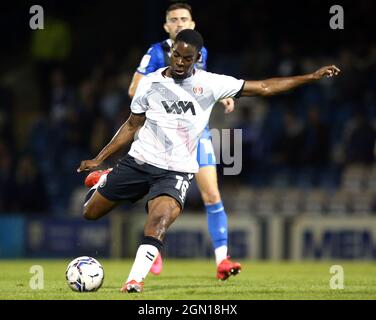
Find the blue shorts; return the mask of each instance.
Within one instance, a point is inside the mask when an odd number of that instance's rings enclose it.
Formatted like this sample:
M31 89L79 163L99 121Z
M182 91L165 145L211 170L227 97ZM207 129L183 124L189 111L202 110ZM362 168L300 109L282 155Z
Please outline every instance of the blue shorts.
M212 137L208 127L206 127L200 138L198 145L197 154L197 161L199 165L199 167L210 166L208 165L215 166L216 166L216 159L212 142Z

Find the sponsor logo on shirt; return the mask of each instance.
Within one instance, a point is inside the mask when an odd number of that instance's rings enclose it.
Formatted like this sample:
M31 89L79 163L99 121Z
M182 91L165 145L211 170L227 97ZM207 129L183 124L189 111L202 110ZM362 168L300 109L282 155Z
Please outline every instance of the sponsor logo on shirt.
M192 114L192 115L196 115L196 114L193 102L189 101L161 101L161 102L167 113L177 114L186 113L190 110Z

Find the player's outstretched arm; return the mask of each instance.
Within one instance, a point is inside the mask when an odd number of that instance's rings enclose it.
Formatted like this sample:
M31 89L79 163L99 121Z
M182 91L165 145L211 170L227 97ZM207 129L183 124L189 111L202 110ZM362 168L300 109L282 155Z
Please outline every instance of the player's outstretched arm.
M256 81L245 81L244 87L242 92L242 96L255 96L259 95L264 96L269 96L273 95L290 90L305 84L315 81L319 80L325 77L331 77L340 73L340 69L334 65L323 67L313 73L308 74L299 76L288 77L272 78L264 80Z
M79 172L93 169L97 167L107 158L111 155L118 151L123 147L132 141L137 130L144 124L145 118L145 114L140 115L132 113L128 119L120 128L116 133L112 139L100 152L94 159L90 160L85 160L81 162L80 167L76 170Z

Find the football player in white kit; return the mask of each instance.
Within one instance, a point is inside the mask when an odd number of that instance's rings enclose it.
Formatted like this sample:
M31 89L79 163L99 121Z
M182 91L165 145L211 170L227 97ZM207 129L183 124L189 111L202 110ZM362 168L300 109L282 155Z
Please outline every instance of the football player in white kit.
M113 170L102 177L86 196L84 207L84 217L93 221L106 214L121 202L127 200L134 202L145 196L147 200L146 209L148 213L144 229L144 237L137 251L135 259L127 280L121 289L122 292L142 292L145 279L154 261L162 249L164 237L168 228L183 210L185 198L194 174L199 170L196 158L198 141L209 120L211 110L217 101L224 98L256 95L267 96L277 94L320 79L326 76L331 77L341 71L334 65L322 67L314 73L292 77L275 78L258 81L246 81L195 69L194 65L200 59L200 51L203 45L203 39L197 31L187 29L179 32L172 48L170 67L162 68L142 78L131 104L131 115L111 140L94 159L81 161L78 172L95 169L108 157L132 141L131 149L127 155L119 160ZM135 133L140 128L137 140L133 141Z
M199 165L199 170L195 175L196 180L205 208L206 213L208 230L214 251L215 260L217 268L216 277L221 280L227 280L229 276L238 274L242 268L239 262L231 260L228 254L228 219L224 204L222 200L218 184L217 169L217 162L214 151L211 133L207 125L200 138L197 150L197 161ZM159 69L170 65L171 47L177 34L183 29L195 29L195 23L192 17L192 7L186 3L175 2L168 7L166 11L166 18L163 26L165 31L169 34L169 38L165 40L151 45L143 57L136 71L133 76L132 81L129 87L129 95L132 99L139 82L146 75ZM90 188L97 183L101 176L108 173L111 169L91 172L85 179L85 185ZM205 47L202 47L199 60L195 64L195 68L206 70L208 53ZM161 273L163 266L161 253L159 254L150 271L153 275L158 275ZM234 109L234 101L231 97L220 101L224 107L225 113L231 113Z

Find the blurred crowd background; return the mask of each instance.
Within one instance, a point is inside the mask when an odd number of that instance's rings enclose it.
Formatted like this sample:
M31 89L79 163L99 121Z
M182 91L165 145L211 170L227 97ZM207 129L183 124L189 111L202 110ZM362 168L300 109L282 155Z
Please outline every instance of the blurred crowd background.
M288 1L235 0L226 2L206 1L190 1L197 30L203 35L208 53L208 70L245 79L259 79L312 72L325 64L336 64L343 72L338 78L323 80L290 93L270 98L242 98L236 101L235 112L226 116L220 104L215 108L210 124L212 128L239 128L243 130L243 169L239 176L222 176L220 164L219 169L222 194L229 214L240 207L254 213L271 212L301 213L308 212L347 214L376 212L376 168L374 152L376 133L376 62L375 19L376 5L371 1ZM31 30L29 9L34 3L27 1L5 4L0 23L2 46L0 53L0 212L34 212L59 216L78 209L84 199L83 174L75 173L80 161L95 156L128 117L130 102L127 92L133 73L150 44L164 40L168 36L163 29L165 10L172 1L52 1L38 1L44 10L44 30ZM335 4L343 5L346 22L343 30L331 30L329 8ZM202 211L202 202L195 186L188 197L188 208ZM104 166L111 165L116 157L112 157Z

